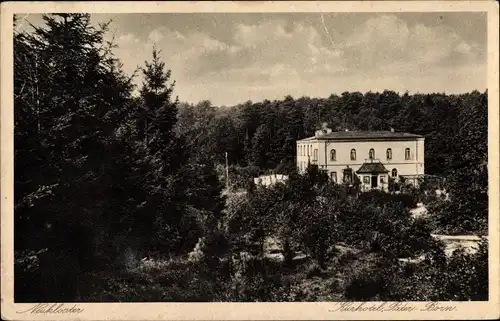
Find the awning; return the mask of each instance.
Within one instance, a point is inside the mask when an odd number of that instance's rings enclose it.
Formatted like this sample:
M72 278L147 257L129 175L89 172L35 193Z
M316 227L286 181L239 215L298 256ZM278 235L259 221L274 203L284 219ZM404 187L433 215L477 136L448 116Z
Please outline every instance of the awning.
M371 163L364 163L356 173L361 174L375 174L388 173L389 171L385 168L383 164L379 162L375 162Z

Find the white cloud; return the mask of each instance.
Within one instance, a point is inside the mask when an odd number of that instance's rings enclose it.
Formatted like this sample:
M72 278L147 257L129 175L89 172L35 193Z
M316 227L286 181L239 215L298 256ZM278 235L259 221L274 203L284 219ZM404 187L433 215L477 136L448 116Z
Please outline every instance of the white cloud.
M404 49L407 43L410 32L405 22L394 16L379 16L381 17L372 18L368 20L363 24L355 28L350 36L346 39L346 46L364 47L369 51L375 51L387 48L394 50L400 50Z
M302 95L315 96L324 96L345 91L362 91L391 89L396 91L425 92L461 92L475 89L484 90L486 86L486 49L483 40L477 40L472 36L475 25L467 17L457 30L445 21L465 16L448 15L440 25L427 18L413 22L399 14L385 14L367 19L353 14L353 19L341 22L330 20L322 24L312 20L308 22L297 14L297 19L261 19L260 23L238 22L235 14L223 23L224 30L213 28L210 32L187 25L182 29L177 29L175 23L168 27L162 22L157 22L155 29L144 33L124 19L116 30L115 43L120 47L113 51L124 64L124 71L129 75L146 60L150 60L154 42L161 51L161 58L172 71L172 79L177 81L175 93L182 100L194 102L207 99L216 104L234 104L247 100L278 99L290 94L296 98ZM335 42L329 41L324 27L335 25L329 31ZM43 23L41 17L30 17L29 21ZM109 19L103 16L96 17L96 21ZM330 15L325 15L325 19L335 19ZM142 82L138 77L137 84Z
M116 40L116 42L125 47L126 46L135 45L139 43L140 41L139 39L132 34L130 33L122 35L120 35Z
M283 26L284 21L278 20L274 20L262 24L256 25L252 25L238 24L235 28L235 30L233 38L238 45L244 47L254 47L261 44L268 44L274 40L287 39L292 40L292 35L286 32Z
M469 54L470 45L452 30L448 30L443 26L429 26L418 24L410 26L403 20L395 16L384 15L370 19L355 29L351 36L346 39L345 44L347 52L345 61L353 68L360 67L364 69L372 67L382 69L397 63L409 66L429 66L439 65L456 51L466 55L471 63L477 57Z
M327 40L323 30L299 21L287 26L283 20L271 20L261 24L233 24L232 42L221 40L214 35L199 31L182 32L162 27L152 30L143 42L131 34L122 35L116 39L121 48L116 53L130 70L150 59L153 42L162 52L162 56L177 83L176 92L182 100L194 102L207 99L216 104L234 104L248 100L278 99L290 94L296 98L302 95L315 96L324 96L345 91L369 91L389 89L402 92L407 90L411 92L444 91L458 92L485 88L485 62L477 61L482 48L461 38L457 33L439 26L429 26L421 24L410 25L403 20L392 15L384 15L369 19L351 30L346 36L336 38L335 47Z

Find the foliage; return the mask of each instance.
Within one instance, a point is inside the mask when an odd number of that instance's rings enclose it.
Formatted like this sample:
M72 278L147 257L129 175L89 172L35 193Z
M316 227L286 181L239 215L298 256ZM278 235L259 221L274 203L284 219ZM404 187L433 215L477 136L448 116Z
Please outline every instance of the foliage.
M394 300L443 301L447 300L460 301L481 301L488 300L488 289L487 242L483 241L479 246L478 251L473 254L469 254L460 249L455 251L452 256L447 260L439 259L439 256L426 260L420 264L397 265L381 273L386 273L393 276L390 281L390 291L380 299L387 300Z
M43 16L44 25L34 27L34 32L22 32L14 34L15 74L14 106L15 128L15 225L16 277L23 280L16 288L16 300L26 300L30 297L42 296L55 302L78 299L82 282L80 276L90 274L94 275L135 266L144 255L179 255L190 251L199 238L212 231L220 217L224 202L219 181L212 164L196 156L186 144L186 137L176 132L178 102L173 98L174 82L170 83L171 73L160 59L159 52L153 50L152 61L141 68L144 78L139 97L132 97L133 86L130 78L124 75L119 62L112 54L113 44L104 40L108 24L94 27L88 14L56 14ZM44 250L36 264L24 264L23 252Z
M16 301L159 301L310 301L322 299L379 300L482 300L487 298L487 245L470 255L459 251L446 260L441 245L432 239L431 230L452 233L486 232L488 203L487 138L487 92L456 95L346 92L326 98L286 97L279 101L248 102L232 107L219 108L206 101L193 105L181 103L174 97L175 81L156 48L140 70L145 80L135 98L131 79L121 71L120 63L112 54L113 44L104 40L108 23L94 28L87 13L43 15L45 25L14 34L15 255ZM309 165L304 175L296 173L295 141L313 135L322 122L336 129L385 130L389 127L426 136L426 171L444 177L448 198L433 197L435 185L428 182L399 194L372 192L359 194L356 188L335 184L317 166ZM288 181L267 187L252 185L253 178L270 171L289 175ZM265 244L271 237L282 243L283 261L269 259ZM413 219L408 210L424 199L428 203L429 219ZM398 258L426 257L420 265L402 264ZM229 189L222 195L225 173L226 152L229 165ZM186 256L194 247L199 255ZM353 249L342 254L341 247Z

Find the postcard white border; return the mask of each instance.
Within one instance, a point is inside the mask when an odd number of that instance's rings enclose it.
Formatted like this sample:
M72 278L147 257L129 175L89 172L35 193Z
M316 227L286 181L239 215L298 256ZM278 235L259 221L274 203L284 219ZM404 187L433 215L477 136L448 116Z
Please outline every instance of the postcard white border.
M13 320L192 320L304 320L313 319L317 320L340 319L350 320L413 319L427 320L462 319L488 319L500 317L499 280L499 151L499 27L498 3L494 1L395 1L373 2L369 1L309 2L194 2L162 2L138 1L134 2L9 2L1 4L1 156L1 272L2 276L1 293L1 304L2 318ZM173 12L239 13L250 12L320 12L488 12L488 73L489 135L488 142L489 192L490 196L489 209L489 302L453 302L457 310L450 312L418 312L428 303L424 302L408 302L417 309L412 312L332 312L336 307L336 303L319 302L315 303L81 303L75 304L84 312L77 314L42 314L16 313L32 308L35 304L14 304L13 299L13 75L13 13L79 12L96 13L140 13ZM64 308L71 308L74 304L67 303ZM449 306L451 302L441 302Z

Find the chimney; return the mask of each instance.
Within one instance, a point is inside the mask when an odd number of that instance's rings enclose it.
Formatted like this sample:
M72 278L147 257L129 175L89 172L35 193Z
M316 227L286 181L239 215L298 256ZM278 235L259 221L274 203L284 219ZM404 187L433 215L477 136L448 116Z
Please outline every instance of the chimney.
M315 133L315 137L320 137L324 135L325 134L324 130L317 130Z

